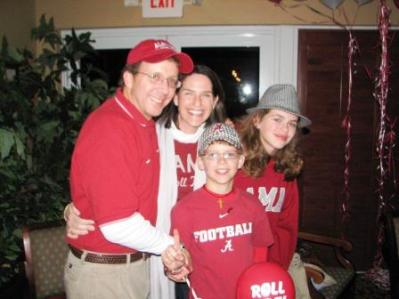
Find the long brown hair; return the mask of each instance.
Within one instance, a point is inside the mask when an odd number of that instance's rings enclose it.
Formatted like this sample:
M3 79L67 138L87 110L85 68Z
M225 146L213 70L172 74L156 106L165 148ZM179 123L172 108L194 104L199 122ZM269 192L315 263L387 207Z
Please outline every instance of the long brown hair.
M241 137L241 141L243 145L246 159L242 169L248 176L258 177L262 175L267 164L271 159L275 160L275 171L282 173L284 173L284 178L288 181L295 179L300 174L303 165L303 161L296 149L297 143L297 132L293 139L283 148L277 151L275 155L271 156L267 153L261 141L260 132L255 125L255 120L261 120L266 114L270 112L270 109L265 109L263 110L258 110L244 117L238 122L237 128Z

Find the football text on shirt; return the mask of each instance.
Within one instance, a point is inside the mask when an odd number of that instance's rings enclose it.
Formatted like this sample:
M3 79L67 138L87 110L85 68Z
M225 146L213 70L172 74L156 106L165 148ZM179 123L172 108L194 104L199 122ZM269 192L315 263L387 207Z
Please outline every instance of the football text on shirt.
M197 231L193 232L194 237L196 241L202 243L217 240L236 237L253 233L252 232L252 222L247 222L249 223L244 223L215 228L204 230Z

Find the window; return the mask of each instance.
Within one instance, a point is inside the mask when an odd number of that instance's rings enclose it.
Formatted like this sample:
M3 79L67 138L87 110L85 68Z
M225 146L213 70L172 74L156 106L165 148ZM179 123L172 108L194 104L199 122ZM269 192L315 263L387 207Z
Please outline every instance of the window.
M95 42L93 46L99 51L99 57L95 64L106 71L110 84L114 86L117 84L127 53L131 47L140 41L147 38L166 39L178 48L190 54L196 63L206 64L216 71L220 77L226 93L226 104L229 117L236 117L245 113L245 109L256 104L259 97L268 86L275 83L290 83L296 85L296 67L297 53L296 49L297 37L297 28L285 26L194 26L192 27L160 27L78 30L77 34L90 31ZM67 73L63 78L65 86L69 83ZM69 31L62 31L64 35Z

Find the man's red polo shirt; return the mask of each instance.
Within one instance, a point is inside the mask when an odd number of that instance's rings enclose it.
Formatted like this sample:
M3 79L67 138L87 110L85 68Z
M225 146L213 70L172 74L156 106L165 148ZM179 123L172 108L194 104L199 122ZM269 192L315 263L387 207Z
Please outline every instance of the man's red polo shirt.
M68 239L69 243L77 248L104 253L121 253L134 252L134 250L107 241L103 236L98 225L129 217L135 212L139 213L154 225L157 212L156 198L157 199L159 176L159 153L154 122L146 119L123 95L119 89L115 96L108 99L87 118L79 134L72 157L70 179L71 193L74 204L81 212L81 217L94 220L96 224L96 230L76 239Z

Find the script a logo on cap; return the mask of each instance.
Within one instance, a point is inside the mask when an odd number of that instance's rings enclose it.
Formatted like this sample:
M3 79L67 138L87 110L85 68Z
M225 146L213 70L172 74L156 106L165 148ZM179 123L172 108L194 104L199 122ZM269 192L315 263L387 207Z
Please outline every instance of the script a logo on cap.
M271 282L267 282L260 284L262 285L257 284L251 285L251 298L273 299L286 299L285 291L283 287L283 281L273 282L275 281Z
M154 43L154 48L157 49L170 49L174 51L175 51L175 48L170 44L166 42L162 41L158 41Z
M216 132L219 132L223 130L223 127L221 123L218 123L214 125L213 130L214 134Z

